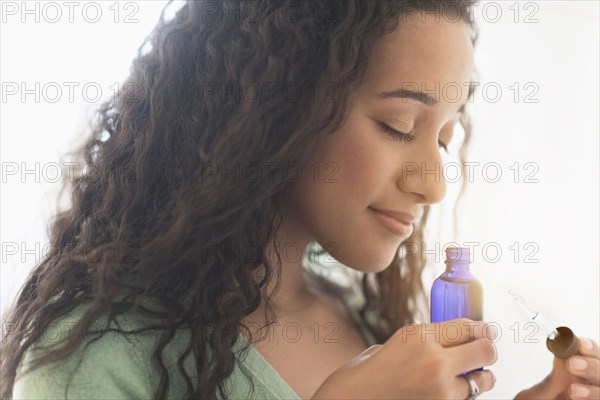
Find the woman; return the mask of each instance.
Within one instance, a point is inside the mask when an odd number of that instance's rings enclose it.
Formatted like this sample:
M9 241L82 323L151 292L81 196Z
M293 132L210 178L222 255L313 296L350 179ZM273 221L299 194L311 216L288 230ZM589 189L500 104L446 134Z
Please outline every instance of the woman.
M474 28L467 1L340 1L310 2L187 2L169 22L162 17L147 46L142 46L123 92L100 108L100 117L81 153L87 168L73 182L70 208L58 214L51 230L52 251L32 272L5 321L10 330L2 342L2 398L265 398L466 398L493 389L495 378L490 370L471 372L465 379L459 373L495 363L494 335L482 321L456 320L439 324L409 325L422 311L421 256L405 250L410 243L421 243L429 206L444 199L445 183L439 177L440 147L447 147L458 122L466 129L462 157L470 134L465 108L473 73ZM589 367L579 372L557 359L550 375L539 384L518 394L518 398L575 398L575 381L598 397L598 344L583 339L581 351ZM355 281L344 287L322 254L311 252L316 243L347 268L342 270ZM460 328L460 339L421 334L450 324ZM436 87L455 84L464 89L452 100ZM324 277L306 267L305 261L323 265Z

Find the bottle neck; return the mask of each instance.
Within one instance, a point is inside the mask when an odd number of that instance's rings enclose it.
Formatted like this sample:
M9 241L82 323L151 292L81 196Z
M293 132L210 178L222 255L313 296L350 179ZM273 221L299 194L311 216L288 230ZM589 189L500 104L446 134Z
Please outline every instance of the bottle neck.
M467 273L470 272L470 263L467 261L454 261L446 260L445 265L446 263L446 272L463 272Z

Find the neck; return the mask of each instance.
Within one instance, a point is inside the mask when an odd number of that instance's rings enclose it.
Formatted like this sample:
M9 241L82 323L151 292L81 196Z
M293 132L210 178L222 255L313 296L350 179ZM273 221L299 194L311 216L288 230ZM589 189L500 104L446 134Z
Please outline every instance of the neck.
M263 293L263 298L270 294L273 308L277 316L301 313L307 310L316 301L315 282L304 268L302 262L305 256L307 248L313 239L310 235L303 231L302 226L293 218L286 214L277 232L276 239L268 244L266 251L266 255L273 269L273 277ZM277 244L281 260L280 277L280 283L277 291L273 293L278 274L277 257L274 250ZM264 310L264 305L262 301L259 309ZM264 270L260 267L259 272Z

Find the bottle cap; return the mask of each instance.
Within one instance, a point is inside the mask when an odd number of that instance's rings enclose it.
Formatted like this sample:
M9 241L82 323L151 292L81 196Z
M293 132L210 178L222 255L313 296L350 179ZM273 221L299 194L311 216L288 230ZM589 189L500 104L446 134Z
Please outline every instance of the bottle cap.
M565 359L569 357L578 353L579 345L579 340L572 330L567 327L562 326L555 329L560 333L551 341L548 337L546 343L548 349L558 358Z
M446 261L457 262L459 261L468 262L470 261L470 249L467 247L447 247L445 251L446 257Z

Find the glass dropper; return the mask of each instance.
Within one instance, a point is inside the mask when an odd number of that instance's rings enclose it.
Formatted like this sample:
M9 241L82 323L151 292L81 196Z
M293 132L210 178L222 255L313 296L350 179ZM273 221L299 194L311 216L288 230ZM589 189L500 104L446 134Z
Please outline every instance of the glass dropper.
M540 313L536 311L532 308L519 296L511 289L507 292L509 292L518 305L524 312L530 320L534 321L538 326L546 332L549 339L552 340L559 334L552 324Z

